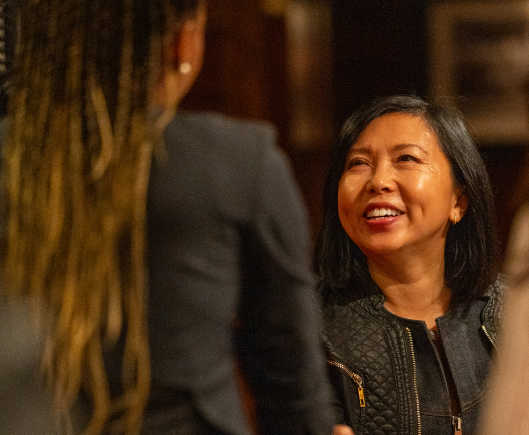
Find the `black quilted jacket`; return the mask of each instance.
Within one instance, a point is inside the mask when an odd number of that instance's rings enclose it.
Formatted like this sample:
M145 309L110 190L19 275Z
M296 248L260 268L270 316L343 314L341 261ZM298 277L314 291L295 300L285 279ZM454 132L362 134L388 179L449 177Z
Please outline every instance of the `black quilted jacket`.
M329 375L337 397L337 406L343 418L340 422L351 426L356 434L395 434L408 435L421 433L421 428L414 353L410 330L383 308L384 297L379 289L376 294L342 305L336 303L324 305L324 340L327 348L329 368ZM501 300L500 295L503 284L499 278L496 283L490 287L485 297L487 301L481 315L483 337L494 345L501 313Z

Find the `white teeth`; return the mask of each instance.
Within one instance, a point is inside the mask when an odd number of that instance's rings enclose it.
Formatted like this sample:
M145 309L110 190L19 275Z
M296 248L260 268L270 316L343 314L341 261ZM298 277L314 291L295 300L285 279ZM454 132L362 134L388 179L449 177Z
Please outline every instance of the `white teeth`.
M378 217L393 216L397 216L403 213L401 212L393 209L389 209L381 208L379 209L374 209L368 212L367 214L367 218Z

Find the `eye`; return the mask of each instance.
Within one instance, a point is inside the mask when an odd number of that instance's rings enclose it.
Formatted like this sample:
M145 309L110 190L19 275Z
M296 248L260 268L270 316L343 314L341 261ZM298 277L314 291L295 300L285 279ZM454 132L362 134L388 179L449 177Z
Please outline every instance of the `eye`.
M361 165L366 165L366 162L363 160L359 158L352 158L347 164L346 169L350 169L356 167L363 166Z
M403 155L398 158L398 161L409 162L418 162L419 160L419 159L411 155Z

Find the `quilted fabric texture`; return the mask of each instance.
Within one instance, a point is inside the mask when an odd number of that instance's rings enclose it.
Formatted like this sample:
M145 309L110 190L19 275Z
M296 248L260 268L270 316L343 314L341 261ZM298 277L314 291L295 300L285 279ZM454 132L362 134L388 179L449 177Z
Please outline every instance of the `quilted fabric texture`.
M488 290L487 294L490 298L490 301L485 308L482 315L482 320L491 336L492 339L494 340L499 331L498 332L498 327L501 323L503 316L503 308L501 294L508 285L506 279L503 275L499 275L495 283ZM500 320L500 322L491 322L488 324L487 319L492 319L496 317Z
M343 422L352 426L356 435L365 434L385 435L390 434L412 435L418 432L419 424L413 365L411 336L407 332L405 327L387 314L383 308L384 296L380 293L342 305L326 305L323 310L324 330L324 339L327 349L329 361L329 376L343 412ZM501 313L501 301L500 294L503 282L500 278L489 290L486 296L490 298L482 314L482 320L492 341L497 335L497 320ZM358 392L358 385L352 377L351 373L361 377L366 407L361 407Z
M366 407L361 409L357 393L358 387L346 372L335 367L331 368L331 378L334 384L340 383L340 387L336 389L340 400L350 402L350 409L346 411L344 422L359 428L358 433L381 434L410 433L411 425L415 424L414 419L403 419L399 421L399 402L398 391L401 390L406 393L404 398L407 408L413 409L413 394L406 388L397 388L397 384L402 384L412 380L406 367L407 358L396 358L392 361L391 355L409 355L408 345L404 332L400 326L388 320L381 319L375 307L382 304L380 297L375 296L368 299L357 301L350 305L327 307L324 313L325 338L330 359L344 365L350 370L362 378ZM395 372L403 374L399 377L395 377Z

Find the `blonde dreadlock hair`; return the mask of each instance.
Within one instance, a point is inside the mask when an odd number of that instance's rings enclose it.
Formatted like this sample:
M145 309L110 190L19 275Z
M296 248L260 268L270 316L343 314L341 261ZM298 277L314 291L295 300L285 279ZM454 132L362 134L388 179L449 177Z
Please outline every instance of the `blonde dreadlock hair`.
M150 375L146 322L146 300L145 233L146 195L154 140L148 110L153 87L160 74L163 40L168 28L197 10L199 0L25 0L21 14L22 26L15 67L15 87L10 103L10 126L3 154L3 176L7 222L7 242L5 269L11 295L27 295L41 317L44 336L43 368L54 395L54 401L66 431L72 432L68 416L82 389L92 401L93 411L85 434L100 434L117 415L120 433L138 434L149 391ZM122 395L116 399L111 397L103 359L104 349L115 344L121 333L125 335L122 374Z

